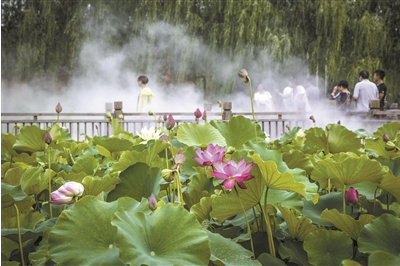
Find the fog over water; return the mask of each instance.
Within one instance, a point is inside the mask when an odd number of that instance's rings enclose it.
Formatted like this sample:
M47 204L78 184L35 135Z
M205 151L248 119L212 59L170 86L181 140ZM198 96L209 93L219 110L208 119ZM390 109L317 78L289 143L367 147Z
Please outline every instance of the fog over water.
M198 108L203 109L205 101L202 88L198 88L194 83L175 85L174 83L167 86L159 82L163 77L160 62L148 62L151 67L151 71L147 73L135 73L131 71L140 57L148 53L147 36L134 38L126 45L117 50L113 50L106 46L100 36L91 41L84 44L79 54L78 63L85 71L70 77L66 87L59 91L53 89L54 84L45 80L36 80L27 84L12 84L12 88L6 88L2 82L2 95L1 107L2 113L6 112L29 113L54 112L56 104L60 102L65 113L98 113L105 112L105 102L123 101L123 111L127 113L136 112L137 100L140 90L137 84L137 77L144 74L150 78L148 85L154 93L152 109L155 112L193 112ZM267 56L258 58L253 65L243 66L219 54L215 54L198 39L191 38L182 30L177 30L172 26L160 22L149 26L148 33L155 38L160 52L165 53L172 53L195 46L199 57L204 56L213 61L208 66L194 65L198 69L211 67L215 78L225 82L234 80L239 91L230 95L218 96L212 99L213 108L211 112L219 112L217 100L232 102L233 112L251 112L250 100L248 92L248 85L243 83L236 73L243 68L247 69L252 79L253 94L257 91L257 84L262 83L265 89L271 93L277 110L283 111L281 99L274 91L278 89L282 92L288 83L288 77L278 73L276 63L270 61ZM345 118L342 113L329 107L328 101L324 96L324 80L319 76L318 83L320 88L322 101L317 105L313 105L311 113L317 121L317 126L322 127L329 123L336 123L340 120L342 124L350 129L355 130L364 126L358 118ZM306 71L307 65L299 59L293 57L290 61L295 73L299 70ZM310 120L305 127L314 126ZM178 60L171 65L178 66L180 62ZM306 114L302 117L306 120L311 114ZM97 36L95 32L90 36Z

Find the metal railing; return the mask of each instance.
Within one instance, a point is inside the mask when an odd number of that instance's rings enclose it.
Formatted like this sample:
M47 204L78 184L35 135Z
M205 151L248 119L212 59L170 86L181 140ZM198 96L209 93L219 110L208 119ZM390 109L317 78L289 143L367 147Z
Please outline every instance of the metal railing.
M72 139L79 141L84 141L86 135L91 137L96 136L112 135L113 131L104 113L61 113L59 121L60 126L65 127L71 134ZM310 127L311 122L307 115L301 115L291 112L256 112L256 119L263 131L273 139L279 138L283 133L296 126L304 128ZM2 119L1 123L2 129L2 133L8 133L17 134L17 124L21 127L31 125L35 125L42 129L47 129L57 122L57 113L2 113ZM143 113L123 113L123 118L120 122L124 130L134 134L134 135L144 127L150 128L156 125L155 118L165 115L162 113L154 113L154 117ZM362 115L363 128L372 131L383 124L393 121L393 119L374 119L370 112L348 112L347 115L352 116ZM177 124L195 122L193 113L171 112ZM209 112L207 116L208 121L214 120L225 121L229 121L221 119L225 116L222 112ZM229 111L228 117L241 115L252 119L252 112L234 113ZM384 111L379 111L377 115L382 115ZM163 125L163 121L157 125L158 126Z

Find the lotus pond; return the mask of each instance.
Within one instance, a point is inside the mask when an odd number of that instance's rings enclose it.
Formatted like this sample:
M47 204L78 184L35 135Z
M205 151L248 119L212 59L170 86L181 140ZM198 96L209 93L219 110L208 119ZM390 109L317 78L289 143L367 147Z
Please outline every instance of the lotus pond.
M238 115L227 122L217 121L186 123L177 126L168 118L164 127L142 130L139 135L122 130L117 119L109 119L113 130L113 136L86 136L85 141L77 142L71 139L70 134L55 122L47 131L34 126L23 126L17 135L2 134L1 229L2 265L400 265L400 156L396 144L400 142L400 123L394 122L383 125L371 134L364 130L350 131L344 125L328 124L323 128L315 126L306 130L296 126L275 140L269 140L259 126L247 118Z

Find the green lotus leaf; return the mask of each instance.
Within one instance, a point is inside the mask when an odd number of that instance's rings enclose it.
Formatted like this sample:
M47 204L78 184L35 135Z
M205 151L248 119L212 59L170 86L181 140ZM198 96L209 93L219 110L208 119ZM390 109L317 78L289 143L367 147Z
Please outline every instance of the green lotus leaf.
M71 142L74 140L71 138L71 134L69 133L58 125L57 123L54 123L51 128L49 132L51 134L52 138L53 141L58 142Z
M289 169L288 172L292 174L294 181L300 183L304 184L306 188L306 199L312 201L315 205L318 201L319 195L318 191L319 189L318 185L315 182L311 183L309 178L306 175L305 171L299 168L294 168L296 169Z
M189 146L207 147L208 144L217 144L220 146L226 146L227 144L224 138L219 131L215 128L209 123L202 124L192 123L185 123L178 126L177 132L177 140Z
M258 154L263 161L273 161L277 164L278 170L282 173L283 173L289 170L288 166L286 164L282 159L282 152L277 150L270 150L267 148L267 144L264 142L259 143L255 143L251 141L250 141L246 143L245 142L244 149L249 150L251 155L256 154Z
M311 219L313 223L317 224L321 226L332 226L333 224L327 221L321 219L320 214L326 209L330 210L331 209L337 209L341 213L343 213L343 194L340 192L333 192L320 196L316 205L310 201L306 201L305 199L302 199L304 204L302 214L307 217ZM347 214L351 214L351 207L346 205L345 210ZM354 206L353 213L356 214L358 210L358 206Z
M211 194L206 191L200 191L196 189L188 189L187 191L183 192L183 195L184 201L187 207L190 208L194 205L200 202L200 200L204 197L209 197L210 195Z
M37 240L37 238L43 235L43 232L47 229L45 228L50 228L54 226L55 222L57 219L56 217L48 219L43 222L39 221L43 219L35 214L29 218L25 221L28 226L32 225L38 221L38 222L34 228L35 229L21 227L21 238L22 242L24 242L28 240ZM3 237L4 236L8 238L16 242L20 241L19 240L19 232L17 227L13 227L15 228L3 228L1 232ZM34 218L33 220L30 218ZM4 219L3 216L2 219Z
M42 222L46 219L45 218L41 213L35 212L31 212L27 213L24 213L20 214L20 218L19 222L21 228L29 229L33 230L38 223ZM18 223L16 215L15 217L1 217L1 227L4 228L18 228Z
M184 208L168 204L163 206L157 211L149 215L139 212L134 213L119 209L110 223L118 229L115 244L119 251L119 257L124 264L133 265L163 265L167 264L172 265L207 265L210 257L210 245L207 233L202 230L200 225L193 214L188 213Z
M396 256L387 252L379 250L377 251L372 252L368 258L368 265L373 266L378 266L382 265L389 266L396 266L400 265L400 256Z
M278 258L275 257L268 253L263 253L256 259L261 262L262 265L270 265L279 266L283 266L287 265L286 263Z
M314 180L318 181L322 188L327 188L328 184L328 179L330 179L333 185L338 188L342 188L346 185L351 185L366 181L376 182L376 183L380 182L388 170L383 167L379 162L369 159L366 155L362 155L359 157L354 157L350 156L341 162L336 162L330 158L320 160L313 166L315 167L311 177Z
M41 175L44 171L42 167L29 167L21 176L20 184L23 191L28 194L32 194L36 195L40 193L40 189L39 185L41 180Z
M188 176L186 177L191 177L196 174L198 173L195 168L200 166L199 163L192 159L195 157L198 157L195 151L198 148L191 146L190 145L183 153L183 155L186 157L184 165L183 163L182 171L181 175Z
M375 159L380 162L382 165L386 166L390 167L389 168L392 172L394 176L399 177L400 177L400 157L398 157L394 159L380 157Z
M118 162L113 165L113 171L124 171L129 167L139 162L148 164L154 167L158 167L162 169L166 167L165 159L161 159L158 154L163 151L169 147L169 145L167 142L160 140L156 140L155 142L148 145L148 148L140 152L138 151L127 151L123 152Z
M386 203L383 209L383 206L379 200L379 199L373 200L375 199L369 200L364 196L360 195L359 200L360 204L363 208L363 209L367 210L367 212L375 216L381 216L381 215L386 213L395 215L395 212L392 210L386 208Z
M212 194L214 193L215 187L213 183L213 178L212 178L208 176L205 168L199 166L194 168L197 170L197 174L196 174L192 177L191 181L188 186L189 191L193 190L204 191L204 189L207 193Z
M399 122L391 121L393 122L383 124L372 134L377 138L383 139L382 138L383 134L387 134L388 135L390 140L396 140L397 144L399 142L397 141L399 137L398 134L400 130L400 124Z
M14 157L18 155L13 148L13 146L15 143L17 139L17 137L10 133L7 134L1 133L1 154L2 158L7 158L7 160L10 160L12 156L13 157Z
M115 213L120 207L130 212L150 212L147 199L139 202L131 198L121 198L116 201L108 203L99 200L93 196L86 196L78 201L71 207L61 213L48 238L49 254L52 260L60 265L123 265L119 259L119 251L115 246L115 240L117 236L117 228L111 225L111 221Z
M314 127L308 129L304 131L305 137L303 149L303 153L304 152L308 154L313 154L320 150L322 150L326 151L327 149L327 140L324 129L323 129L319 127Z
M276 162L270 161L264 162L258 154L253 154L255 155L250 156L256 163L260 170L263 178L268 188L283 190L293 191L298 193L304 197L307 197L306 193L306 189L305 185L301 183L295 182L291 173L287 172L283 174L278 171Z
M124 171L120 173L120 183L116 185L115 189L109 192L107 199L108 202L116 200L121 197L128 196L126 197L131 197L139 201L143 198L149 198L151 194L158 195L159 190L159 186L161 179L161 172L159 168L150 168L147 164L141 163L137 163Z
M107 138L103 137L94 136L93 139L93 144L95 145L99 145L107 149L110 153L117 152L125 151L130 149L133 145L133 143L128 140L124 139L121 139L114 137Z
M72 172L77 173L83 172L87 175L94 175L97 170L99 166L99 164L98 160L92 157L85 157L75 162L72 168Z
M113 118L110 122L113 132L113 135L116 136L124 132L123 131L123 130L118 118Z
M277 206L281 213L286 223L291 236L296 240L303 241L304 239L309 233L318 229L316 226L312 224L312 222L309 218L302 216L299 212L294 209L290 209L282 206L278 204Z
M21 177L22 175L26 170L26 168L21 166L16 166L18 167L11 168L6 172L4 178L2 179L2 183L3 182L13 186L16 186L20 184Z
M213 197L205 197L201 198L200 202L193 205L190 209L190 213L191 213L195 214L200 224L205 220L210 220L211 218L210 213L212 210L212 203Z
M307 175L310 175L314 168L314 167L310 159L300 150L291 150L288 152L284 152L282 155L283 160L287 165L290 169L299 168L305 170Z
M282 190L269 189L268 191L267 198L267 202L274 205L281 204L281 205L289 208L293 208L301 212L303 208L303 202L301 199L301 195L295 192L293 192ZM261 200L262 203L263 201L264 196Z
M213 233L207 230L204 231L207 232L210 241L211 251L211 256L210 260L217 265L262 265L259 261L251 259L252 255L252 252L231 240L232 239L225 238L219 234Z
M358 137L361 138L372 138L373 136L373 134L364 129L361 128L356 130L355 129L354 133L357 134Z
M342 260L351 259L353 255L353 241L346 233L339 231L329 230L325 230L322 229L311 232L305 238L303 245L304 249L307 253L309 258L309 262L314 265L340 265Z
M341 262L341 266L362 266L361 264L356 261L350 260L344 260Z
M12 241L12 240L5 237L1 237L1 248L2 262L5 261L6 261L4 257L6 257L8 261L9 260L14 250L18 250L19 248L18 242ZM17 265L19 266L19 262Z
M84 177L85 177L88 175L84 172L75 173L73 172L67 173L64 171L63 171L59 173L58 174L57 176L61 177L66 181L73 181L81 183ZM47 180L48 182L48 178L47 176ZM45 182L44 185L46 184ZM48 176L48 173L47 174ZM46 177L46 174L45 175Z
M386 175L385 176L379 185L378 183L378 187L387 191L397 198L397 200L400 201L400 178L399 176L395 176L391 173L390 173Z
M237 188L239 196L236 193L234 189L227 195L215 197L212 202L212 210L210 214L212 218L216 218L221 223L230 217L237 214L249 209L253 207L259 203L264 193L265 184L260 174L255 174L257 170L253 168L250 173L255 177L250 180L244 182L246 189ZM241 204L241 203L243 204L243 209Z
M278 143L281 145L291 144L295 139L297 137L297 133L298 133L300 129L301 131L301 127L297 126L284 133L284 135L279 139Z
M78 142L62 142L57 144L56 145L55 143L54 148L64 152L69 151L71 154L72 158L78 157L84 153L86 149L90 148L89 147L88 143L84 142L76 143Z
M376 190L378 186L379 185L375 182L367 181L366 182L362 182L355 184L352 185L352 187L358 191L360 195L362 195L369 199L374 199L374 195L376 194Z
M31 153L39 151L43 151L45 150L47 145L44 141L45 131L36 126L25 126L21 128L20 133L17 137L17 139L14 145L13 144L13 149L18 152L31 152Z
M311 265L308 261L308 256L306 252L303 247L303 242L297 241L292 242L288 241L285 241L280 244L279 249L279 255L284 259L288 259L289 261L290 262L295 263L298 265L310 266Z
M373 220L368 224L366 224L360 234L358 241L359 251L365 253L371 253L377 250L385 251L392 254L396 256L400 256L400 219L390 214L384 214L379 217Z
M359 219L357 220L350 216L345 214L340 214L336 209L326 210L321 213L321 219L331 222L334 226L347 233L352 239L357 240L360 235L361 230L363 229L365 225L369 223L373 219L377 217L369 214L364 214L360 215Z
M21 185L16 186L12 186L5 183L1 181L1 215L7 217L12 217L16 216L16 211L14 205L15 204L18 208L20 212L30 209L35 202L33 198L21 190Z
M371 139L366 139L365 142L365 148L369 150L374 150L378 156L385 158L395 158L399 156L399 153L394 151L387 151L385 148L385 143L382 139L382 135L379 137L378 137Z
M96 196L102 192L107 192L115 188L116 184L120 182L120 178L112 178L112 177L108 175L104 177L103 178L91 176L86 176L82 181L82 183L84 187L84 192L82 196L91 195Z
M255 134L254 125L253 121L245 117L241 116L234 116L227 122L218 121L214 120L209 123L220 132L226 141L226 146L231 146L237 149L242 149L245 143L250 140L255 141ZM256 127L257 133L257 142L265 142L265 133L261 129L261 128L257 123Z
M52 227L48 227L43 233L43 237L36 251L34 252L29 253L29 260L34 266L37 265L45 265L45 264L50 258L48 253L48 249L49 245L48 244L48 240Z

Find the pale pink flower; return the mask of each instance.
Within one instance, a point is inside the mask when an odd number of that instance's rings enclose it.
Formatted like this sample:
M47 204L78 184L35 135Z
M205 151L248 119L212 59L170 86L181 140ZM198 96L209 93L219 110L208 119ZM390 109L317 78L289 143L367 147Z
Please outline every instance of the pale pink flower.
M236 181L240 188L247 189L243 181L253 178L249 173L252 169L253 163L246 164L246 162L243 158L237 163L232 159L228 162L222 162L214 165L215 169L210 171L213 176L218 179L223 180L222 184L225 188L229 190L235 187Z
M206 150L202 150L199 148L195 150L195 151L198 156L199 157L194 157L193 159L201 165L204 166L209 166L222 161L225 154L225 147L220 147L217 145L209 144Z
M82 195L84 191L84 188L82 184L73 181L69 182L68 182L63 185L57 190L51 193L51 199L50 203L53 204L67 204L74 203L76 199Z

